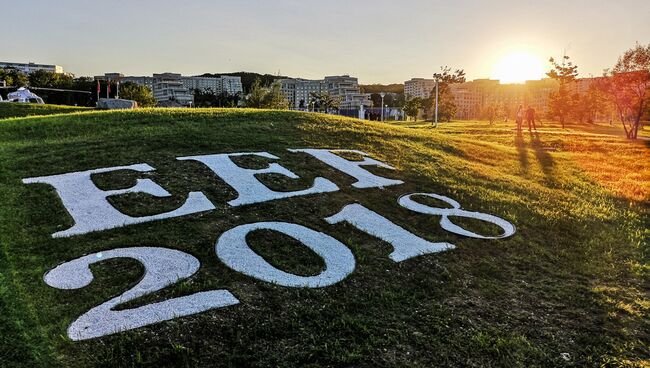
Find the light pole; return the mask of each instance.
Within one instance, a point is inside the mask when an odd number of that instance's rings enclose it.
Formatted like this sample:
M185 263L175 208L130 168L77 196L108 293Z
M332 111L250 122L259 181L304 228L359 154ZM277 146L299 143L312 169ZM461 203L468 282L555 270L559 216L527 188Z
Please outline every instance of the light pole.
M435 125L437 126L438 121L439 101L439 82L438 77L435 73L434 75L435 81Z
M386 94L383 92L380 93L381 99L381 108L382 106L381 115L381 120L383 123L384 119L384 98Z

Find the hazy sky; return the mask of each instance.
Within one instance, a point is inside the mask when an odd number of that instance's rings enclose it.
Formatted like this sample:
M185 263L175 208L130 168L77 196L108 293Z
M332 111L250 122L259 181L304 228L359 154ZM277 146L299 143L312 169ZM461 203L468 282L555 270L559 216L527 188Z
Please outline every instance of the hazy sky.
M149 75L155 72L173 71L189 75L211 72L252 71L308 78L321 78L325 75L350 74L359 77L361 83L402 82L412 77L428 77L442 65L464 68L470 79L492 76L495 64L510 51L522 51L534 54L545 62L552 55L561 56L565 50L579 66L580 75L598 74L615 63L617 56L637 42L650 43L650 0L596 0L494 1L352 0L267 0L210 1L206 0L110 0L106 1L72 0L22 0L4 4L0 37L0 61L54 63L79 76L118 72L130 75Z

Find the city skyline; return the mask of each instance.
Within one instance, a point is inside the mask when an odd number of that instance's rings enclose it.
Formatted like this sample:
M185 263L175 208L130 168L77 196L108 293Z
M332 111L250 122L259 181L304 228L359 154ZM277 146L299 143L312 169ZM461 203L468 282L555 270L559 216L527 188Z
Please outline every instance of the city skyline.
M650 30L644 15L650 14L650 3L630 0L615 4L603 1L580 1L567 4L552 0L542 8L535 5L504 1L482 4L474 0L455 5L418 1L409 1L399 4L379 0L371 5L334 1L327 4L310 4L294 1L278 1L271 4L258 1L242 1L235 4L218 4L200 0L186 2L182 7L151 1L128 2L120 1L104 4L87 3L75 0L64 1L65 6L37 0L12 4L17 12L31 12L31 17L10 17L5 22L8 29L30 28L16 44L13 32L0 33L0 43L13 45L3 52L3 60L20 62L54 63L79 76L91 76L111 72L120 72L126 75L146 75L167 71L190 75L244 71L317 79L325 75L356 75L364 84L383 83L401 83L413 77L429 78L441 65L465 69L468 79L490 78L507 79L540 79L549 68L548 58L566 53L578 65L581 76L599 75L617 61L614 57L636 42L648 42L638 37ZM513 72L521 63L526 70ZM605 23L617 27L603 27Z

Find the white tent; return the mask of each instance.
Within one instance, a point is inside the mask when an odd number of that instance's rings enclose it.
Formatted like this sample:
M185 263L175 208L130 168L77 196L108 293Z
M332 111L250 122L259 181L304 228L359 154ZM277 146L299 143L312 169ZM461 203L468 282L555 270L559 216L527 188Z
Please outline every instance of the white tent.
M27 89L22 87L16 91L8 94L7 97L8 101L13 102L19 102L34 103L43 104L44 102L41 98Z

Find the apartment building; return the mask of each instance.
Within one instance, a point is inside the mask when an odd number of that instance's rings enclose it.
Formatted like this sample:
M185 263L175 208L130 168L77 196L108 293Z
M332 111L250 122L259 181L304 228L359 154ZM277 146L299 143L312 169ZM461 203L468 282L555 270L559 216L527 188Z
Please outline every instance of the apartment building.
M183 84L189 91L198 90L204 91L205 90L210 90L217 94L221 93L222 89L222 82L220 78L208 77L188 77L182 76L181 79Z
M181 75L177 73L161 73L159 74L153 74L153 94L158 103L169 101L175 101L182 105L187 106L191 105L193 102L193 95L189 89L185 86Z
M185 87L191 91L194 90L210 90L216 94L226 93L230 95L235 95L243 92L241 77L237 76L202 77L189 77L183 76L181 78Z
M241 77L237 76L229 76L223 75L218 78L221 80L221 92L225 92L230 95L243 94L243 87Z
M30 62L26 63L1 62L0 62L0 68L13 68L18 70L24 73L28 74L38 70L44 70L60 74L64 73L63 67L57 65L43 64L39 64Z
M204 77L189 77L176 73L167 73L153 74L153 76L125 76L120 73L106 73L102 76L95 76L95 80L119 82L121 83L130 82L147 87L152 90L155 99L160 103L166 101L173 100L178 102L183 105L190 105L193 101L193 90L210 90L217 94L224 92L233 95L243 91L240 77L236 76Z
M325 76L324 81L325 87L329 95L340 99L340 109L357 109L362 107L367 108L374 106L369 93L361 93L357 78L346 75L340 76Z
M295 78L279 79L281 90L284 95L288 100L290 108L300 109L304 109L308 108L312 93L326 93L340 100L340 109L358 109L363 105L365 108L372 107L372 101L369 94L361 93L357 78L346 75L341 76L327 76L322 80L310 80Z
M407 98L420 98L425 99L430 97L432 91L435 87L435 79L413 78L410 80L404 82L404 92Z
M275 81L280 84L281 91L289 103L289 107L293 109L306 109L308 108L312 93L318 94L326 92L325 84L323 80L313 80L286 78L288 79L282 79Z

